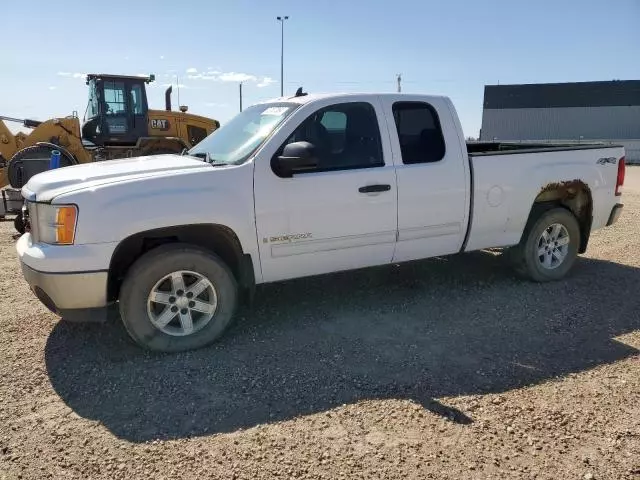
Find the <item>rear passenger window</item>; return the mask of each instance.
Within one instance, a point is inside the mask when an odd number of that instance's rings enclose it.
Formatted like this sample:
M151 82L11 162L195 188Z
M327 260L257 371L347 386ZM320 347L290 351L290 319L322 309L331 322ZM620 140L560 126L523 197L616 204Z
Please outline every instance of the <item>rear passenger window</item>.
M399 139L403 164L409 164L437 162L443 159L445 154L445 144L439 120L436 111L431 105L421 102L396 102L393 106L393 113Z

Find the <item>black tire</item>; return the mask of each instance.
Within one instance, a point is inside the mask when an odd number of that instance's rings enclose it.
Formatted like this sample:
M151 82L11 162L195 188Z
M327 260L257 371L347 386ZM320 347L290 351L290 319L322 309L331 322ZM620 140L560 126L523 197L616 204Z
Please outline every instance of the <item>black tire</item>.
M557 207L545 210L538 210L533 212L525 228L520 244L510 250L511 259L517 272L522 276L537 282L543 282L559 280L569 272L576 260L580 243L580 228L578 222L573 213L566 209ZM549 229L554 224L562 225L569 235L568 248L563 259L558 265L547 269L543 264L544 255L539 255L540 249L546 249L545 243L539 244L544 231ZM550 257L553 261L557 261L553 254L553 241L549 246Z
M54 149L50 147L40 146L31 146L22 149L15 153L11 158L8 164L8 176L11 187L20 189L28 182L31 177L38 173L41 173L48 170L49 166L48 162L40 162L32 168L21 168L25 161L33 159L49 158ZM61 152L60 167L70 166L76 163L75 159L68 158L65 154ZM27 173L23 173L26 169Z
M15 217L14 222L14 227L17 232L21 234L23 234L26 232L26 228L22 215L19 215Z
M121 287L119 300L121 318L128 333L137 344L149 350L165 352L176 352L197 349L210 344L217 339L230 324L237 306L238 290L236 280L227 265L213 253L195 246L184 244L170 244L154 249L137 260L129 270ZM175 336L164 332L152 324L147 309L149 295L156 283L166 276L177 271L189 271L198 273L211 282L217 297L217 305L210 321L199 330L187 336Z

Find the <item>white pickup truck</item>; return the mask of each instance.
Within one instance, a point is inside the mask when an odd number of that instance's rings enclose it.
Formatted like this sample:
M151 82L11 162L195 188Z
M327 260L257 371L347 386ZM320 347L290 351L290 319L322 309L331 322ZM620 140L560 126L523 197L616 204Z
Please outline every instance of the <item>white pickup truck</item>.
M53 311L70 320L104 320L107 306L117 303L126 329L137 344L158 351L178 351L204 346L219 337L232 318L241 294L252 293L257 284L345 270L407 261L495 247L508 247L516 269L537 282L562 278L585 249L592 231L616 222L621 211L620 196L625 172L623 147L602 145L562 146L485 143L466 143L453 103L446 97L399 94L298 95L252 105L184 155L162 155L67 167L34 176L23 189L31 229L16 244L24 275L37 297Z

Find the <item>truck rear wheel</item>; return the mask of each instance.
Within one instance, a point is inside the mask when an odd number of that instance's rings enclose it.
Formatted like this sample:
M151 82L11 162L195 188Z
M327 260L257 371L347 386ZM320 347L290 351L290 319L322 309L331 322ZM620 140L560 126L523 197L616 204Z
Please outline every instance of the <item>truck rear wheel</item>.
M237 285L232 273L222 260L214 254L198 247L182 244L172 244L159 247L146 254L136 261L127 274L120 292L120 313L126 329L134 341L143 347L153 351L174 352L196 349L210 344L220 336L232 320L237 304Z
M552 208L531 217L524 231L520 244L512 249L511 255L516 269L520 274L532 280L539 282L558 280L564 277L574 264L577 257L580 240L580 228L575 216L569 211L563 208Z

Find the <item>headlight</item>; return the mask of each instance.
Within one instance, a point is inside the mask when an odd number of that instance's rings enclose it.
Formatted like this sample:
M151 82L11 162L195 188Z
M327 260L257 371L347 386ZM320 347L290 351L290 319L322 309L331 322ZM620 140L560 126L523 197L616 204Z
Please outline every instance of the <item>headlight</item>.
M36 229L37 241L49 244L66 245L70 245L74 243L75 232L77 217L77 207L74 205L57 205L36 203L36 219L31 218L32 223L35 219Z

